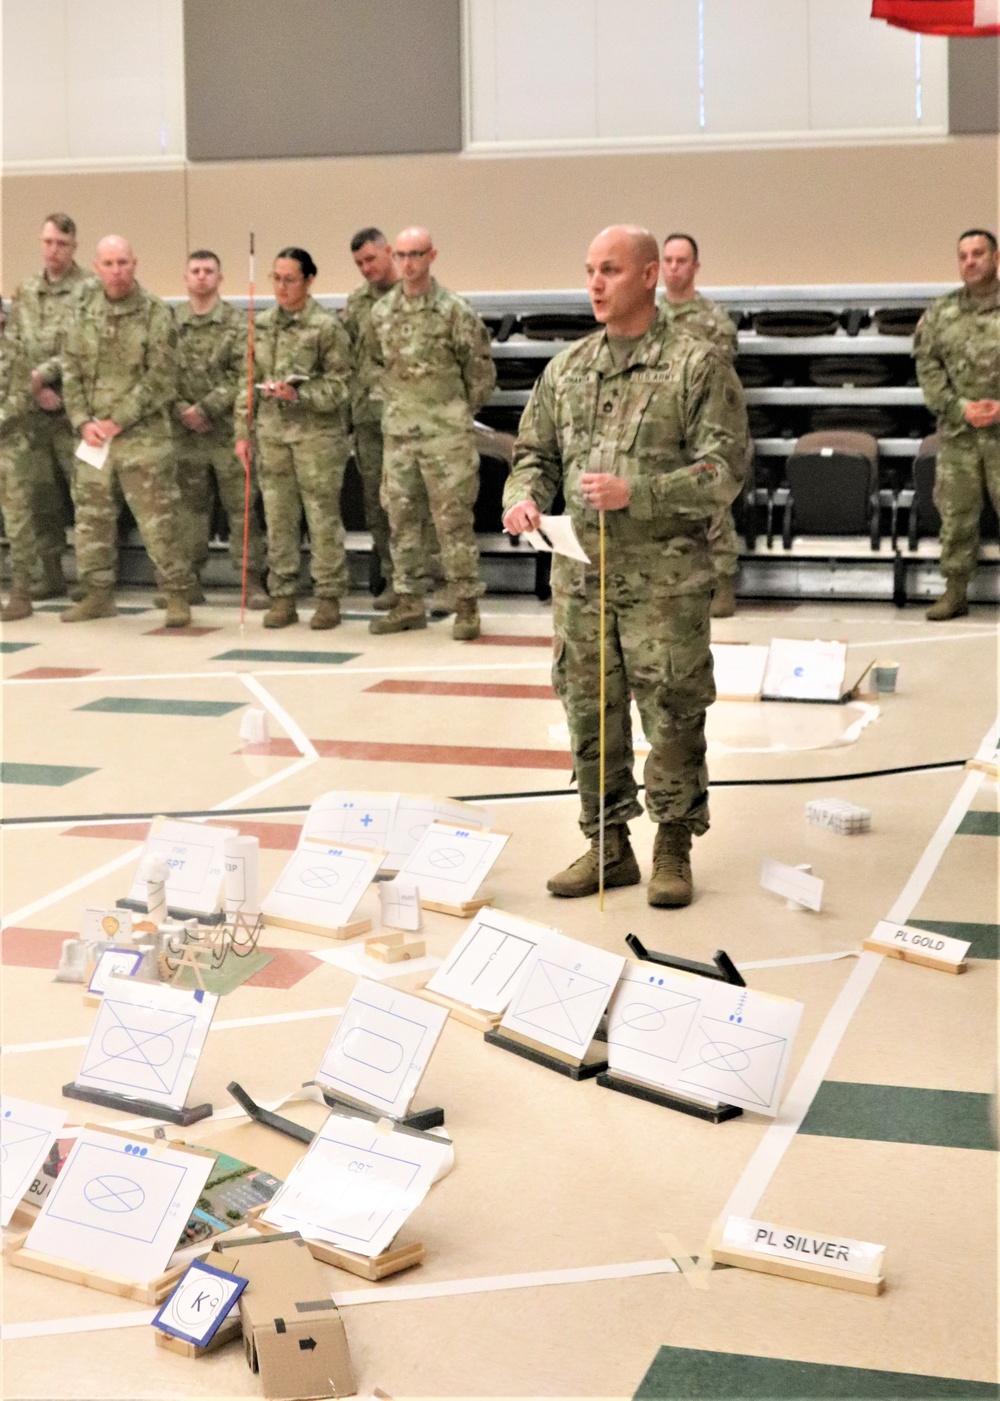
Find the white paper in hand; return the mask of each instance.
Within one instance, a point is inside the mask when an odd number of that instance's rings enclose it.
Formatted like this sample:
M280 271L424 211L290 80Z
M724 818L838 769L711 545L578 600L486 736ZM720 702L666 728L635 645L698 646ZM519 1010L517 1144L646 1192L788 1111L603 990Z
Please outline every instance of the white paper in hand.
M98 447L93 447L82 439L75 450L75 456L85 463L97 469L103 469L106 464L110 448L111 439L107 440Z
M590 560L584 551L577 537L570 517L566 515L554 516L542 515L538 529L524 533L525 537L537 551L561 554L589 565Z

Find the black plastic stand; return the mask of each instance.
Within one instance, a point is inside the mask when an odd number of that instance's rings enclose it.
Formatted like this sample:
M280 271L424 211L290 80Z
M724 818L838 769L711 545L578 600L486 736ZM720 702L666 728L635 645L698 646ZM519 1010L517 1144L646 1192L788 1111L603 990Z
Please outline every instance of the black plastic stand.
M421 1110L413 1111L392 1121L403 1127L423 1131L442 1126L445 1121L445 1112L440 1106ZM387 1115L381 1116L377 1110L373 1110L334 1095L324 1087L320 1086L324 1101L332 1109L369 1118L376 1122L380 1117L393 1118Z
M602 1059L576 1064L565 1061L540 1049L509 1037L497 1029L484 1032L484 1039L487 1043L497 1046L576 1081L594 1078L608 1069L607 1059Z
M261 1124L308 1145L312 1143L315 1135L312 1131L257 1104L252 1098L237 1082L233 1081L226 1087L229 1093L252 1119Z
M160 1119L185 1128L212 1115L213 1109L211 1103L177 1109L156 1103L96 1089L70 1082L62 1087L63 1097L89 1102L140 1116Z
M713 955L714 965L704 964L647 950L637 937L631 933L626 936L625 942L639 960L724 982L737 986L746 986L745 981L725 951L719 950Z

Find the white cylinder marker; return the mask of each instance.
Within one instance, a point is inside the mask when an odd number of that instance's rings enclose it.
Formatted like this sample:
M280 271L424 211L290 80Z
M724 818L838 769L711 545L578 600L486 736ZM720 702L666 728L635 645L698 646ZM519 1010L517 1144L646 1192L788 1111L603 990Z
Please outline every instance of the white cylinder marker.
M248 706L242 715L239 732L239 737L243 740L252 744L268 742L269 738L268 716L265 710Z
M257 837L243 835L226 839L224 850L225 868L225 907L227 915L240 912L249 917L256 917L260 912L259 875L259 841Z

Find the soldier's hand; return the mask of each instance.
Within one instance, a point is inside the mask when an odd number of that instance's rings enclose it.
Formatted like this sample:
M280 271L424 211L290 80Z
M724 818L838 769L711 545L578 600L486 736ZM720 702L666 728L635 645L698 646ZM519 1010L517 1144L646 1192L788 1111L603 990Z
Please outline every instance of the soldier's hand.
M629 503L629 485L621 478L612 474L602 473L583 473L580 479L580 488L585 504L598 511L612 511L626 509Z
M298 393L295 387L286 381L269 381L264 384L263 393L264 397L275 398L287 402L293 403L298 401Z
M503 518L503 526L506 532L512 535L518 535L538 528L541 521L541 515L533 501L529 499L517 503L507 511Z
M37 389L33 388L33 396L40 407L47 412L53 412L62 408L62 400L58 392L48 386L43 386Z
M976 428L982 428L993 425L1000 416L1000 404L994 400L980 400L969 402L964 411L964 417L969 424Z
M100 433L102 442L110 439L120 434L122 430L120 426L112 420L97 420L95 426Z
M200 408L196 405L191 405L182 411L179 416L183 425L191 431L201 434L210 432L212 428L211 422Z
M236 440L234 451L236 455L243 465L245 470L249 470L251 463L251 446L249 440Z
M88 445L94 448L101 448L106 440L97 423L93 422L88 422L82 425L80 432L83 439Z

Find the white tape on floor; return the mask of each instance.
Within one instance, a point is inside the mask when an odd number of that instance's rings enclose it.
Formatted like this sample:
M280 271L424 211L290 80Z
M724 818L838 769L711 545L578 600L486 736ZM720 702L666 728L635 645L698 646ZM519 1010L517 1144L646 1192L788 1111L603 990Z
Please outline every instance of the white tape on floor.
M5 1325L0 1329L0 1339L6 1341L135 1327L149 1326L157 1310L145 1309L138 1311L52 1319Z
M740 971L753 970L775 967L801 965L816 963L830 962L852 957L859 957L863 951L859 948L831 953L746 962L740 962L736 965Z
M674 1258L663 1259L632 1262L622 1264L530 1273L481 1277L417 1284L380 1287L376 1290L362 1290L333 1293L333 1299L338 1308L386 1302L395 1302L528 1288L630 1278L680 1272Z
M306 1009L285 1013L270 1014L254 1017L213 1021L209 1034L214 1032L339 1016L343 1013L344 1007L326 1007L315 1009ZM89 1036L34 1043L18 1043L0 1047L0 1054L19 1054L82 1047L88 1044Z

